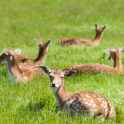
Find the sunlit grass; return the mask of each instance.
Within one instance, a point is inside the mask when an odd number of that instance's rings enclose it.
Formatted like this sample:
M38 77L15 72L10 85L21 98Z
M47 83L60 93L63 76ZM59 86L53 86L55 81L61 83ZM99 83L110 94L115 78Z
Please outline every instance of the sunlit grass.
M46 60L45 65L52 69L63 69L68 66L79 64L88 63L99 63L108 65L113 66L113 63L108 61L108 54L105 54L103 51L108 48L119 47L124 48L124 25L123 21L124 17L123 11L124 9L122 0L118 0L108 1L109 0L101 1L97 0L93 1L89 0L85 1L80 0L76 1L77 0L70 1L60 0L54 1L56 0L25 0L13 0L9 1L5 0L1 0L0 5L0 54L2 54L4 48L10 48L15 49L20 48L23 54L33 59L36 57L38 51L38 47L34 41L35 38L45 42L49 39L51 39L51 42ZM111 122L108 120L102 122L98 119L94 119L90 117L85 117L79 116L71 117L59 110L58 106L53 93L50 87L50 82L48 77L46 76L43 78L37 77L25 84L13 82L11 83L8 82L8 73L5 66L0 66L0 124L7 124L29 124L27 123L36 124L83 124L83 123L87 124L91 123L92 124L100 123L111 124L122 124L124 121L124 82L123 84L124 76L122 75L116 75L96 74L98 75L86 74L76 75L70 78L65 78L65 84L68 90L74 92L82 90L90 90L94 92L98 93L104 96L113 104L116 109L117 113L117 118ZM101 43L98 47L86 46L88 47L80 46L62 47L57 44L59 40L64 37L80 37L88 39L93 39L95 34L95 30L94 23L102 26L106 26L101 42ZM124 53L122 53L122 61L124 64Z

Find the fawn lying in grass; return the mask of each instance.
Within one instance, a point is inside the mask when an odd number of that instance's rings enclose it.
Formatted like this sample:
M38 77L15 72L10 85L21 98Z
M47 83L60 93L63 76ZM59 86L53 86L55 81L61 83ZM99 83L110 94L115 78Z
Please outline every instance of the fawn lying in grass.
M90 91L81 91L74 93L67 91L67 90L64 85L64 76L71 76L78 72L75 70L64 70L66 71L60 70L52 70L47 67L43 66L40 66L41 68L45 73L49 75L50 79L51 86L52 88L57 101L61 109L68 112L71 115L77 114L81 114L84 115L89 114L95 117L101 115L103 120L104 119L108 118L112 119L117 116L114 108L110 102L107 99L100 95L96 93L94 93Z
M88 40L81 38L64 38L59 41L59 45L60 44L63 46L78 45L91 45L96 46L100 44L101 39L103 32L106 27L107 26L101 27L102 26L97 26L97 24L95 24L96 29L94 30L96 30L96 34L94 39L92 40Z
M28 67L26 71L26 69L23 69L19 67L18 58L19 51L9 50L5 50L1 56L0 57L0 64L6 64L8 71L9 79L10 83L12 81L17 81L26 83L27 81L37 76L42 75L43 75L43 73L41 69L40 70L40 66L37 66L35 63L34 65L32 64L29 69Z
M111 67L107 65L103 64L94 63L84 64L71 66L64 69L65 70L77 70L77 73L82 73L86 72L91 73L89 72L94 73L102 73L115 74L119 74L123 73L123 70L121 58L121 52L124 52L124 49L119 48L116 48L112 49L108 49L104 51L111 54L110 55L109 59L114 61L114 67Z

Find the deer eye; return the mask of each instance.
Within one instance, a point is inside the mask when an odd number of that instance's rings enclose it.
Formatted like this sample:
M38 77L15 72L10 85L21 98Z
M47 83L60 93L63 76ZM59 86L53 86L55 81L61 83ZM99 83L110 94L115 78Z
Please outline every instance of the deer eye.
M62 76L59 78L63 79L65 77Z
M53 80L55 78L53 76L49 75L50 79Z

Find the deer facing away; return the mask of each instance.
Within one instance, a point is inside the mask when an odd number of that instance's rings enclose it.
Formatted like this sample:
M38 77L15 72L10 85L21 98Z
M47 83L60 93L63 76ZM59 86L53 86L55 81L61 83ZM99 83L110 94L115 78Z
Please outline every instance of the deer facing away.
M94 39L92 40L88 40L81 38L64 38L59 41L59 45L60 44L63 46L78 45L89 45L96 46L100 44L101 39L103 32L106 27L107 26L101 27L102 26L97 26L97 24L95 24L95 28L96 34Z
M20 68L26 70L31 67L35 65L33 64L42 65L43 65L46 59L46 57L47 55L50 42L50 40L49 40L46 42L39 42L37 39L36 42L39 46L39 50L38 55L36 58L37 59L32 60L27 57L26 57L22 55L18 54L19 66Z
M43 75L43 73L41 69L40 70L40 66L38 66L35 64L31 66L27 70L23 69L22 70L19 66L18 59L18 51L14 50L5 50L1 56L0 57L0 64L6 64L8 71L9 79L10 83L12 81L17 81L26 83L27 81L37 76L42 75Z
M43 66L41 66L41 68L45 73L49 75L50 79L51 86L52 88L57 101L61 109L68 112L71 115L77 114L81 114L84 115L89 114L95 117L101 115L103 120L104 119L108 118L112 119L117 116L114 108L110 102L107 99L100 95L96 93L89 91L81 91L74 93L67 91L67 90L64 85L64 76L71 76L73 75L78 71L74 70L64 70L66 71L60 70L52 70L47 67Z
M36 59L32 60L27 57L26 57L22 55L18 54L18 58L19 62L25 63L26 66L26 62L28 65L30 63L34 63L39 65L43 65L46 59L46 58L48 51L49 45L51 41L49 40L46 42L41 42L37 40L36 41L37 45L39 45L39 51L37 56Z
M84 64L71 66L64 69L65 70L70 70L72 69L77 70L77 73L82 73L86 72L91 73L89 72L94 73L102 73L115 74L119 74L123 73L123 68L121 58L121 52L124 52L124 49L120 48L114 48L112 49L108 49L104 51L110 54L109 59L109 60L113 60L114 62L114 67L111 67L107 65L103 64L94 63Z

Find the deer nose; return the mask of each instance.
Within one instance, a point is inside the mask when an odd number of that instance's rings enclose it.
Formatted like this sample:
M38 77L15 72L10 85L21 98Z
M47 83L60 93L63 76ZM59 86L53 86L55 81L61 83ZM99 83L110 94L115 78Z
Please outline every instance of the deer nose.
M55 84L53 83L51 83L51 87L55 87Z

